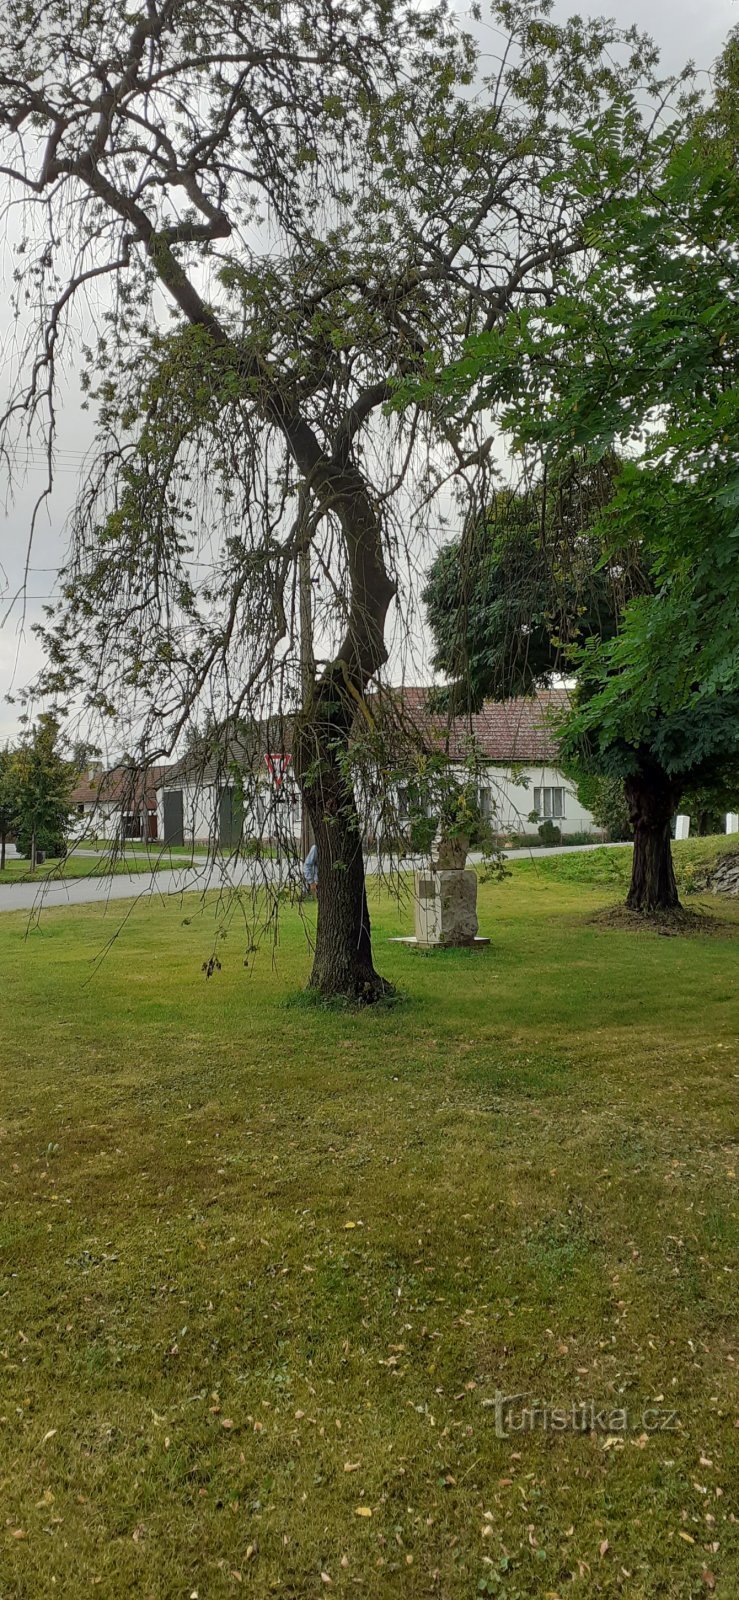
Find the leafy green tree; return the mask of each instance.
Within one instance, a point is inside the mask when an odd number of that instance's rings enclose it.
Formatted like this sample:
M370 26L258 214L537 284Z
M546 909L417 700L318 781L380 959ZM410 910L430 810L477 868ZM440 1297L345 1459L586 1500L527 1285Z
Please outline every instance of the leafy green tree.
M0 871L4 870L6 861L6 848L8 837L15 830L17 811L17 777L15 763L15 753L7 744L0 752Z
M549 476L540 476L524 489L502 489L493 494L483 516L469 527L461 539L446 544L430 567L422 597L435 644L433 664L450 682L442 697L456 712L479 708L485 698L500 700L550 684L554 676L566 669L571 646L590 638L610 638L616 630L618 609L630 594L649 586L636 549L614 569L604 557L603 543L594 530L599 515L610 499L621 464L613 454L590 465L578 455L557 466Z
M61 616L49 634L50 691L76 694L90 715L127 716L145 730L145 750L171 751L190 720L212 704L228 750L230 725L294 712L293 763L319 847L318 923L311 983L322 992L373 1000L385 987L374 968L359 819L348 757L354 721L387 657L386 626L446 484L466 508L487 504L491 451L484 417L452 418L431 383L405 411L385 409L398 384L452 360L462 335L498 328L525 303L546 306L565 264L585 250L594 192L633 192L653 136L639 109L639 85L648 101L657 58L649 41L600 20L553 22L547 0L496 0L491 14L507 40L492 78L445 10L398 0L248 0L153 0L128 12L116 0L8 1L0 48L0 127L4 176L25 203L26 232L18 274L20 302L39 313L10 413L28 419L54 391L71 310L93 280L104 300L88 377L101 424L96 470L79 514ZM569 182L569 152L590 120L597 124L590 157L591 192ZM311 594L321 663L306 649L305 592Z
M671 908L679 903L670 850L670 820L688 786L720 786L735 767L739 741L739 185L736 159L736 39L732 37L719 69L720 95L708 113L690 106L653 147L650 177L633 196L606 197L589 225L590 261L568 265L547 308L532 308L476 343L448 382L468 399L471 384L478 404L500 404L517 447L537 451L548 465L583 448L593 461L615 446L627 453L614 493L596 530L613 564L628 549L638 545L650 574L651 592L636 595L624 606L613 638L590 637L572 656L578 679L577 702L562 732L562 755L603 776L622 779L636 838L628 905L643 912ZM587 146L573 158L583 184L589 184Z
M66 853L65 835L71 810L71 792L78 774L74 762L65 759L59 748L59 722L52 713L42 714L13 755L13 780L15 792L14 820L17 832L17 845L20 853L30 857L32 872L36 869L39 850L56 857Z
M618 778L607 777L594 772L583 772L576 764L568 768L567 774L576 784L579 802L592 814L594 820L611 841L630 840L633 836L631 820L625 797L623 782Z

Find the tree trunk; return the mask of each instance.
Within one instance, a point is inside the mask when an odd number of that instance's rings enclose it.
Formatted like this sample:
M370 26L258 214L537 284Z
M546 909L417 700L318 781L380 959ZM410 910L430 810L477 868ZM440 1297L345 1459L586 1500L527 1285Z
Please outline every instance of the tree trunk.
M30 870L32 873L36 871L37 863L37 851L36 834L34 829L31 835L30 858Z
M309 987L329 998L340 996L359 1003L372 1003L393 989L377 972L373 963L370 920L366 892L361 824L347 761L354 703L343 688L331 694L324 676L312 706L304 712L298 725L295 749L295 769L316 839L318 855L318 909L316 943Z
M680 902L673 867L671 848L671 819L679 799L679 793L670 777L659 764L642 762L639 770L624 781L625 794L634 831L634 847L631 883L626 903L629 909L648 914L677 908Z
M4 871L6 863L6 834L3 832L0 836L0 871Z
M313 471L313 485L318 499L339 518L344 538L350 601L345 631L336 656L313 683L303 682L303 707L295 725L294 769L313 827L318 851L318 913L316 947L309 987L328 997L341 996L367 1004L392 990L374 969L365 882L361 824L357 811L349 759L352 727L368 683L387 658L384 636L385 617L397 588L385 569L379 515L360 473L347 457L348 441L337 441L332 458L319 460Z

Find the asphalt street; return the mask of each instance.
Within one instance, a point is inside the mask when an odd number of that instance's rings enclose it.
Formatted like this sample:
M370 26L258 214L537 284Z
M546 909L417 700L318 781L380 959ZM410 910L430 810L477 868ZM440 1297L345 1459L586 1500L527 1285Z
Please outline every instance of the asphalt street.
M210 890L231 891L265 881L265 875L273 882L287 881L287 870L282 864L266 861L256 864L250 859L220 863L204 859L202 863L194 866L98 878L52 879L41 882L0 885L0 912L23 910L36 912L94 903L112 904L124 900L158 897L163 901L189 893L203 893ZM504 852L507 860L528 859L535 860L548 856L587 851L604 847L594 844L527 849L514 849ZM379 864L376 857L368 856L366 866L369 877L377 873ZM403 864L403 870L410 870L421 863L408 859ZM473 864L481 857L471 854L468 861Z

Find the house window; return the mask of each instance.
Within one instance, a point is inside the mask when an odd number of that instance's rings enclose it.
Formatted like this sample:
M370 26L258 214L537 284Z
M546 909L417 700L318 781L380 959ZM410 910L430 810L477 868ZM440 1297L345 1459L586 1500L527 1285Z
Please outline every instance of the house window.
M493 816L492 797L491 789L487 787L481 787L478 792L478 799L480 814L482 819L487 822L491 821Z
M534 809L537 815L544 819L563 819L565 815L565 790L561 787L543 787L534 789Z
M409 816L409 790L407 785L399 785L397 792L397 809L398 819L401 823L407 821Z

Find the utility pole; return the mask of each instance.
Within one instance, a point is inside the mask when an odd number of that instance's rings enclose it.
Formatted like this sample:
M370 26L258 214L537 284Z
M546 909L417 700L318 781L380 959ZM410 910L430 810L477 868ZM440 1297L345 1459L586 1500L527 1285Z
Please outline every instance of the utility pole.
M298 561L301 691L303 706L307 704L313 692L315 677L315 661L313 651L313 617L310 560L310 546L300 550ZM301 796L301 858L305 860L314 841L313 831L307 809Z

